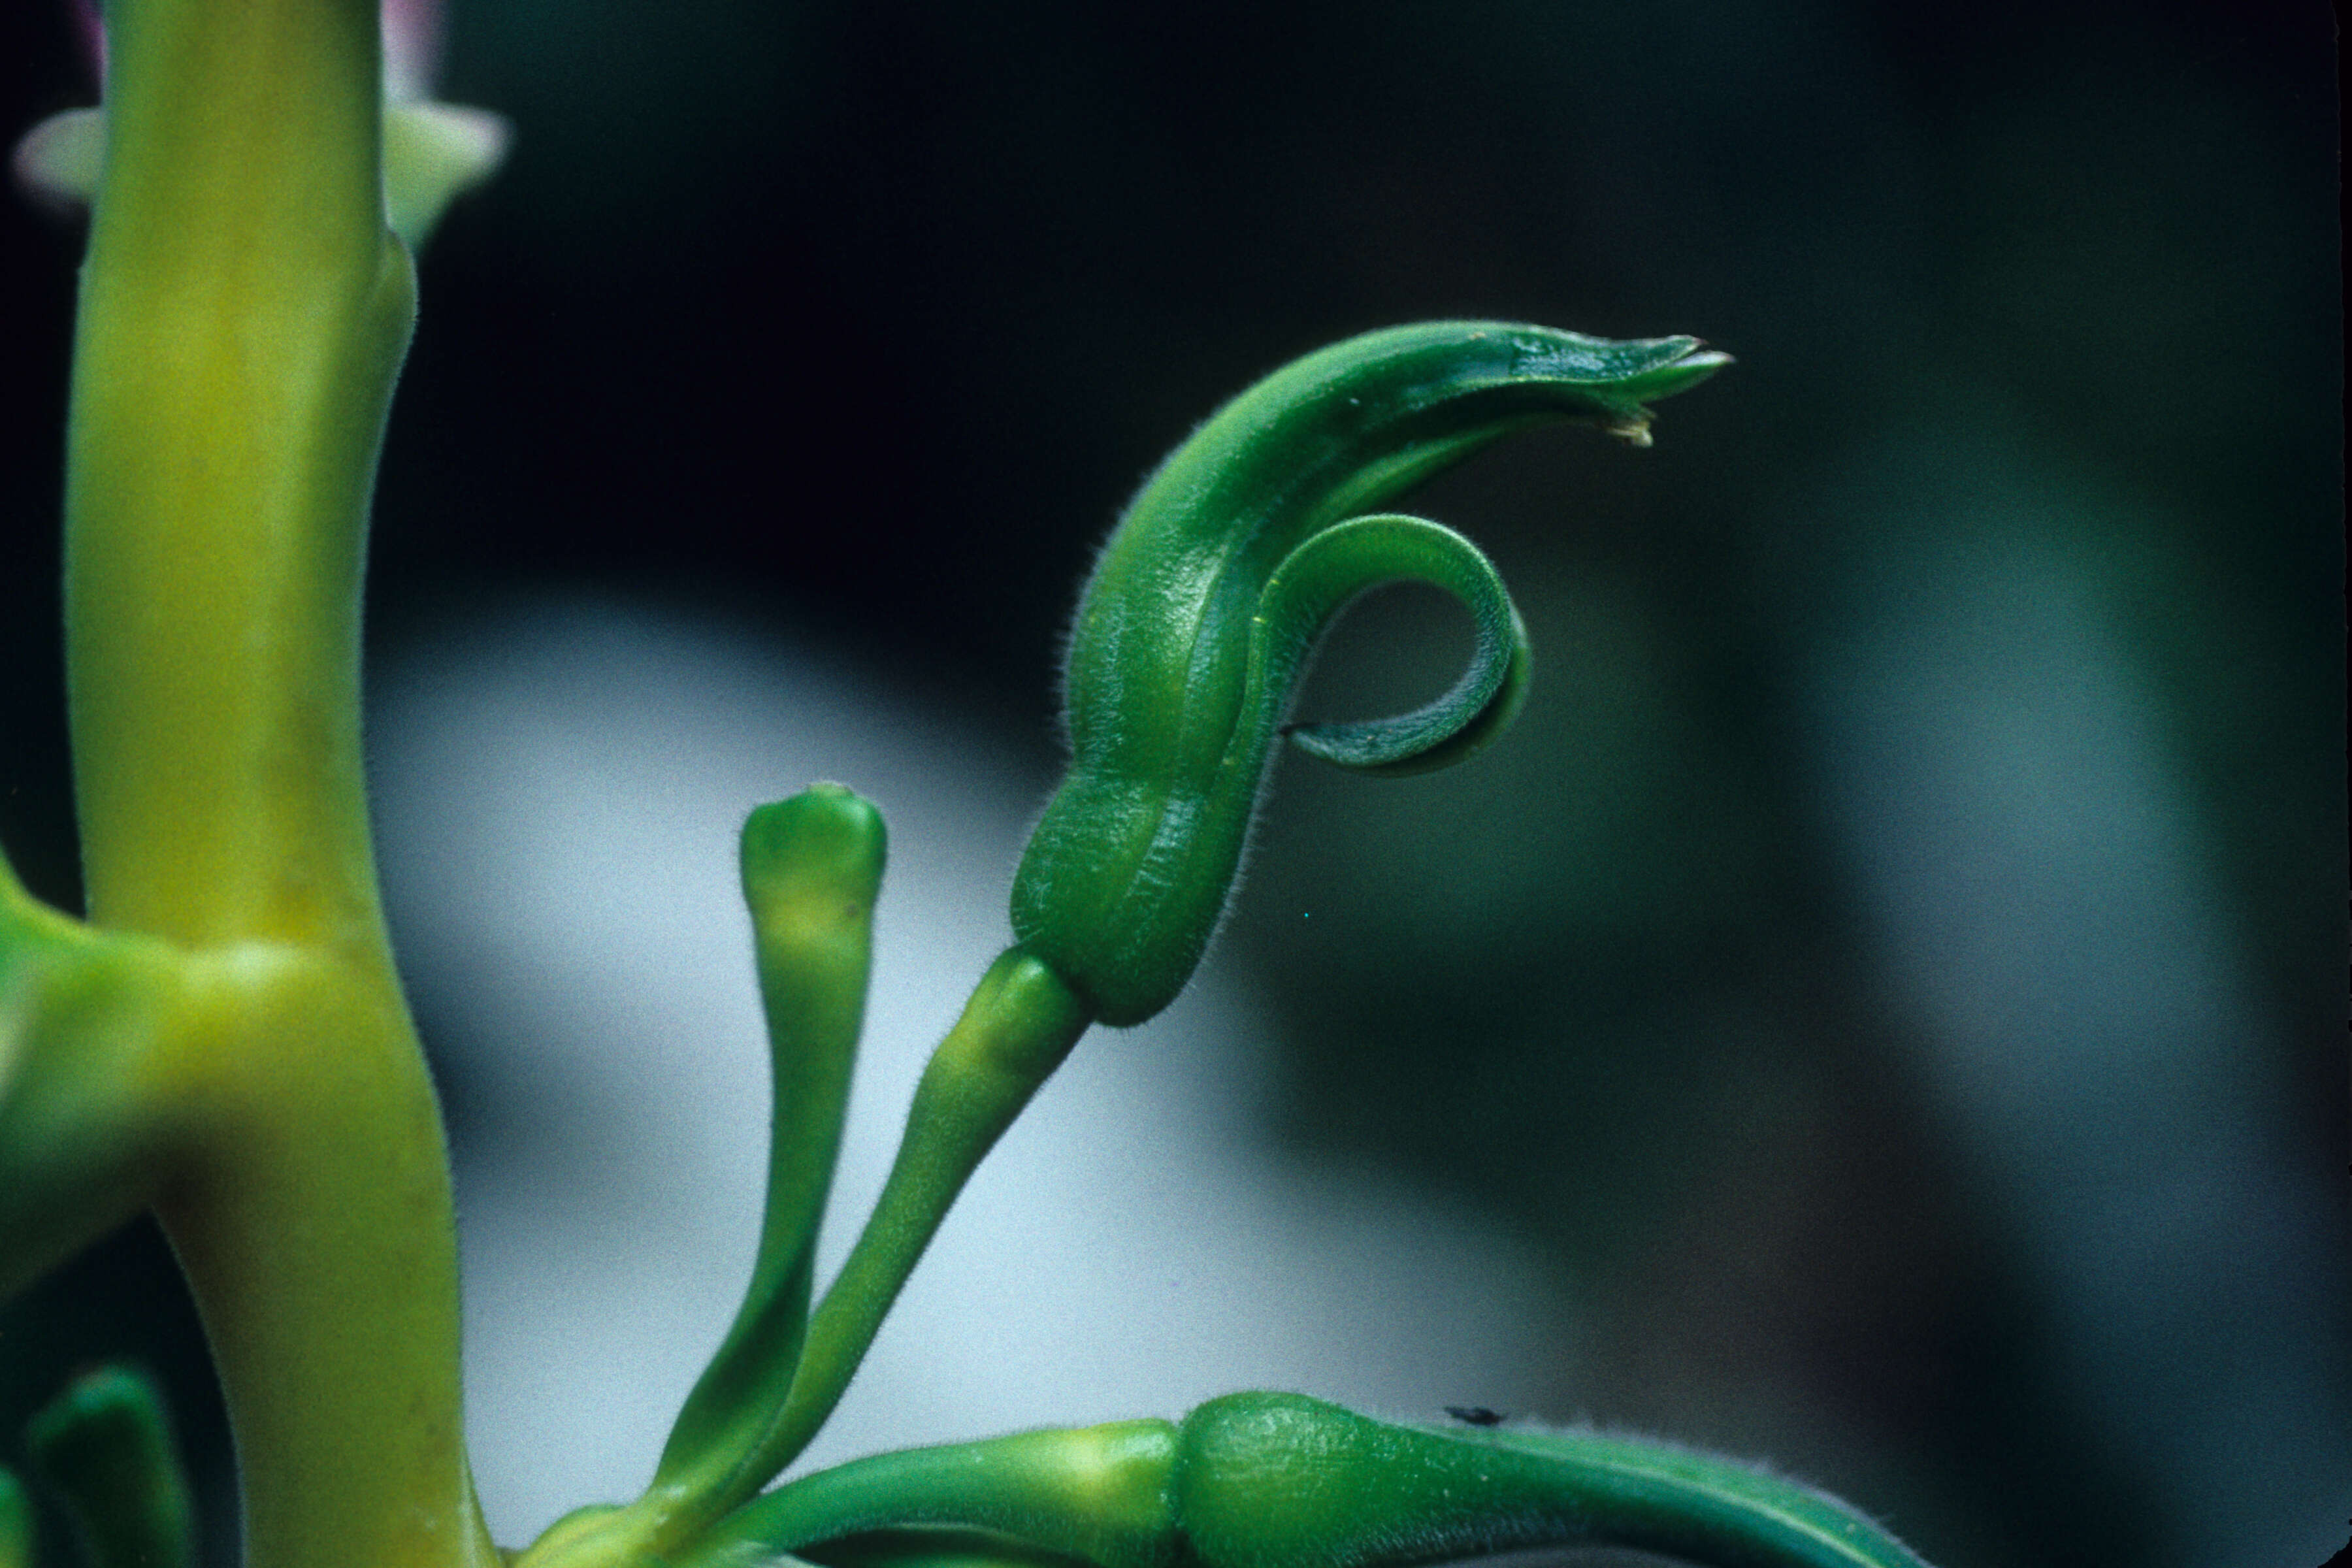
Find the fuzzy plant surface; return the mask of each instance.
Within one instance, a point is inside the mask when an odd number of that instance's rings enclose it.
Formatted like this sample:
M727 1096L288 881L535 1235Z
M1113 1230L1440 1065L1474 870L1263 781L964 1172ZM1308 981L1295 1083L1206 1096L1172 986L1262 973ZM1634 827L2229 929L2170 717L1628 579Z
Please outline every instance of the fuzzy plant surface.
M740 851L772 1058L773 1129L763 1227L745 1299L634 1500L584 1506L518 1551L493 1545L475 1499L462 1438L457 1256L445 1136L382 916L362 788L358 619L370 488L413 313L413 255L447 197L496 162L495 121L424 100L385 72L375 0L113 0L104 104L37 127L17 159L35 184L89 202L67 451L67 651L86 916L45 907L0 863L0 1291L14 1291L142 1210L162 1222L199 1306L235 1435L247 1563L257 1568L739 1568L805 1563L844 1568L1392 1568L1547 1544L1633 1546L1725 1568L1917 1568L1917 1558L1857 1510L1759 1468L1661 1443L1495 1422L1482 1411L1427 1426L1376 1421L1294 1393L1235 1393L1185 1414L885 1454L774 1484L824 1423L972 1170L1092 1024L1135 1025L1176 999L1215 931L1278 742L1344 768L1389 774L1457 763L1507 727L1529 677L1526 631L1491 563L1457 532L1387 509L1403 490L1516 429L1571 419L1646 446L1649 405L1727 363L1689 337L1613 342L1530 325L1445 321L1356 337L1281 369L1219 411L1169 458L1130 504L1086 591L1067 654L1069 765L1016 874L1008 944L926 1067L890 1177L839 1274L819 1296L813 1264L859 1035L886 836L871 805L829 783L751 812ZM67 1386L27 1434L30 1456L99 1568L191 1568L197 1528L164 1412L141 1376L104 1368ZM1434 584L1468 605L1477 630L1470 668L1428 708L1370 723L1290 724L1290 696L1318 633L1361 590L1400 578ZM64 1542L34 1542L24 1483L0 1470L0 1568L69 1560Z

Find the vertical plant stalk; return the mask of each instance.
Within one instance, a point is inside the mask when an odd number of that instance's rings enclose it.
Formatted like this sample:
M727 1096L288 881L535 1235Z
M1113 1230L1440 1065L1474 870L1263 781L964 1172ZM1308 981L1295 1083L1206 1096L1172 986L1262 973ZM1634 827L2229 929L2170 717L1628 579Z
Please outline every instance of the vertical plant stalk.
M202 1310L229 1407L244 1491L247 1561L261 1568L495 1563L462 1455L455 1239L441 1122L389 955L369 845L359 739L359 620L367 506L386 412L414 313L410 257L384 226L379 26L373 0L120 0L110 5L106 151L81 287L68 444L67 570L68 695L90 921L163 939L185 952L188 987L174 1022L169 1143L152 1198Z
M878 811L844 787L821 784L793 798L754 810L741 834L742 884L753 924L755 958L771 1044L773 1105L767 1196L753 1278L735 1322L678 1415L639 1513L658 1546L698 1529L772 1479L776 1466L764 1462L795 1382L806 1340L817 1240L835 1167L869 976L872 920L884 863L886 835Z
M359 587L367 503L384 417L414 310L409 261L383 226L374 9L363 0L133 0L112 8L108 153L85 266L77 334L67 489L68 646L79 807L92 918L196 945L260 939L382 950L362 795L357 723Z

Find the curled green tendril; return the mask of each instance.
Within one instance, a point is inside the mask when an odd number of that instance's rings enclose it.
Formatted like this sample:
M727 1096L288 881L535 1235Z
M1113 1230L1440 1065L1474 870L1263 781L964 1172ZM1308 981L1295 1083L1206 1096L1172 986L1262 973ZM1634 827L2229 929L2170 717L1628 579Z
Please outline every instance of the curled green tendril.
M1065 683L1072 764L1029 845L1013 890L1013 925L1023 948L1052 967L1108 1025L1138 1024L1168 1005L1196 968L1232 889L1281 718L1314 640L1351 596L1381 583L1413 579L1447 590L1470 606L1479 637L1469 671L1436 703L1391 720L1294 727L1292 743L1337 764L1378 773L1418 771L1458 762L1507 727L1525 687L1526 634L1492 565L1462 536L1416 518L1363 514L1503 436L1540 422L1580 418L1647 446L1648 401L1695 384L1727 361L1687 336L1618 342L1533 326L1472 321L1428 323L1360 336L1293 363L1234 401L1181 446L1142 488L1103 553L1074 623Z
M1244 713L1251 733L1270 732L1298 679L1317 633L1357 594L1386 583L1409 579L1444 589L1464 603L1474 617L1475 643L1470 664L1450 690L1421 709L1386 719L1291 725L1283 731L1293 745L1327 762L1365 773L1397 774L1431 771L1466 758L1507 727L1524 699L1531 662L1526 629L1497 572L1471 542L1443 525L1400 514L1380 514L1344 521L1308 538L1283 562L1261 595L1262 610L1253 632Z

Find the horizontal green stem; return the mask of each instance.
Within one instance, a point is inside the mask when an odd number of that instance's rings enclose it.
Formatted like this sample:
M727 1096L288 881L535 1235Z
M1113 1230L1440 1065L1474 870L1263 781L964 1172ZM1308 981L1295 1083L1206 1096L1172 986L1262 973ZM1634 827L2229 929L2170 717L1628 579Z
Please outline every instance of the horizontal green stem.
M1927 1568L1886 1531L1837 1500L1749 1466L1665 1444L1587 1433L1427 1428L1377 1421L1300 1394L1250 1393L1213 1399L1174 1425L1154 1419L1029 1434L872 1457L803 1478L742 1509L686 1558L685 1568L736 1568L794 1551L829 1558L828 1542L848 1543L892 1531L952 1528L1005 1536L1016 1549L971 1555L1008 1565L1049 1554L1109 1568L1406 1568L1542 1547L1609 1546L1661 1553L1708 1568ZM897 1556L920 1563L919 1541L905 1540Z
M1173 1523L1171 1486L1179 1453L1177 1427L1166 1420L1143 1419L1083 1428L1037 1431L965 1444L912 1449L860 1459L803 1478L756 1501L699 1544L689 1563L724 1563L748 1555L746 1548L793 1550L887 1529L913 1526L961 1526L997 1531L1031 1548L1108 1568L1152 1568L1169 1560Z

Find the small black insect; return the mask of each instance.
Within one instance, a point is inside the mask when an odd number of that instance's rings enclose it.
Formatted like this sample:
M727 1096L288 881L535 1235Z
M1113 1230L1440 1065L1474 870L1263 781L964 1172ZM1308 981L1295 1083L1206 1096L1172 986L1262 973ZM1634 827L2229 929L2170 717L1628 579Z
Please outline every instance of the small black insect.
M1506 1415L1483 1406L1449 1406L1444 1407L1445 1413L1454 1420L1475 1426L1489 1427L1498 1426L1508 1418Z

